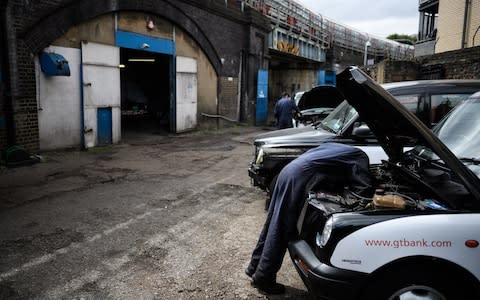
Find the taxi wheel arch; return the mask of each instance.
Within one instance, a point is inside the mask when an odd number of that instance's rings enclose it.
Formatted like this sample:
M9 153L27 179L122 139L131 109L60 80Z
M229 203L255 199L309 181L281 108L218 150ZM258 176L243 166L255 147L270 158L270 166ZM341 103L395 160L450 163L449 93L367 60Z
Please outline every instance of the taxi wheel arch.
M465 298L457 298L460 296L471 297L475 295L473 299L480 299L480 283L472 274L463 268L453 263L439 258L424 256L417 257L409 257L392 262L382 267L374 272L370 281L366 284L359 299L386 299L403 288L412 285L423 285L436 289L448 299L467 299Z

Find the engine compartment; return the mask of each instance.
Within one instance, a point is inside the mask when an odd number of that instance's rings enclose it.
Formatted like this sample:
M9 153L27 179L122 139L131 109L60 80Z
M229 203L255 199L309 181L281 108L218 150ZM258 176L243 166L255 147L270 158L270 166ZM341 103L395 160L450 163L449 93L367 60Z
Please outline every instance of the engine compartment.
M394 164L385 161L380 165L371 166L369 171L372 185L370 189L359 192L348 186L336 190L316 189L308 191L308 195L303 207L298 224L298 229L301 237L308 242L313 243L316 232L322 228L329 217L333 214L347 212L359 212L363 214L413 214L438 213L442 211L449 211L466 208L460 207L459 203L468 203L469 194L463 185L457 183L448 170L438 165L433 165L429 162L423 162L415 160L411 160L401 163Z
M448 172L438 169L426 169L418 166L406 165L394 165L388 162L385 162L381 165L370 167L370 171L372 182L372 188L360 194L346 186L340 191L313 190L308 192L308 200L312 205L317 206L329 213L352 211L367 211L387 209L420 210L432 209L445 210L455 208L445 202L436 190L437 185L459 185L452 181ZM457 196L449 195L455 198L461 197L468 192L464 189L457 189ZM433 182L436 186L431 186Z

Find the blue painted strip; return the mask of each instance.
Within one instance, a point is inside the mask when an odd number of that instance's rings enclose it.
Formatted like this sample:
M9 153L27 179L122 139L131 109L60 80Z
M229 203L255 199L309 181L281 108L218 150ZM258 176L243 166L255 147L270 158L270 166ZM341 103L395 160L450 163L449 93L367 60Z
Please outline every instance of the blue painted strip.
M165 39L148 36L136 33L129 32L117 30L116 33L116 46L126 48L141 50L150 52L174 55L175 45L173 41Z
M258 70L257 85L256 113L256 124L259 125L264 123L267 121L268 109L268 70Z
M176 120L177 122L176 113L177 109L176 104L177 103L176 98L177 93L176 88L176 53L175 48L174 46L174 51L170 66L171 67L170 74L170 87L172 92L171 95L170 104L171 102L170 108L171 112L170 125L170 131L175 133L177 131Z

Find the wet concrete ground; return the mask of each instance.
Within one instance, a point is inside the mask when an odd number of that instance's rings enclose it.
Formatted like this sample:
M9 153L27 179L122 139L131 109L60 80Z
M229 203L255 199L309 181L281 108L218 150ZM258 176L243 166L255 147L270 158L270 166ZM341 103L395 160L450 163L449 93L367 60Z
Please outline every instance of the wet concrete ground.
M240 127L221 131L179 135L134 135L118 145L96 148L89 151L67 151L42 153L42 163L13 169L0 168L0 299L48 298L55 299L255 299L266 298L252 287L244 271L265 218L264 203L266 194L251 185L246 171L253 154L252 138L263 131L258 128ZM306 292L287 255L277 280L287 285L286 295L271 298L307 299Z

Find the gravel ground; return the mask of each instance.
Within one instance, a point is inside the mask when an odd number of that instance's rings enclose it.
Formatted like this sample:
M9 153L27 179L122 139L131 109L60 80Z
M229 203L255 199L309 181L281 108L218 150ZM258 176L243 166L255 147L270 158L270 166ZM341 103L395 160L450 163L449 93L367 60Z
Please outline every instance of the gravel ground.
M251 186L247 171L248 164L252 157L252 142L255 135L263 131L259 128L235 127L227 130L178 135L136 135L117 145L97 148L87 151L42 152L42 163L13 169L0 169L0 299L210 299L284 299L307 299L307 293L287 254L277 280L287 285L286 295L272 297L263 295L250 285L250 279L243 273L265 218L264 203L266 195L260 190Z

